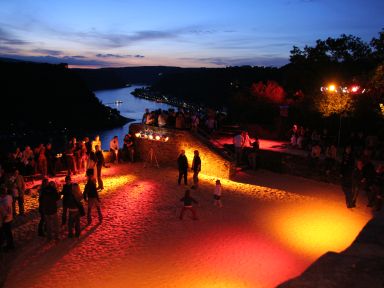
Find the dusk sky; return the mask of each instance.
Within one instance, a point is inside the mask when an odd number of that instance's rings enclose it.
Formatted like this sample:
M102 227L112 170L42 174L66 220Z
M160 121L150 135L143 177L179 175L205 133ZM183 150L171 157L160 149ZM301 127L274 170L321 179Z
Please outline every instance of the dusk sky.
M115 67L156 65L190 67L220 67L245 65L268 66L281 66L288 63L290 50L295 45L302 49L306 45L314 45L316 40L339 36L344 33L359 37L368 42L384 28L384 0L378 0L236 0L231 1L227 0L144 0L140 1L118 0L95 0L91 1L73 0L0 0L0 57L4 57L42 62L57 63L66 62L72 67Z

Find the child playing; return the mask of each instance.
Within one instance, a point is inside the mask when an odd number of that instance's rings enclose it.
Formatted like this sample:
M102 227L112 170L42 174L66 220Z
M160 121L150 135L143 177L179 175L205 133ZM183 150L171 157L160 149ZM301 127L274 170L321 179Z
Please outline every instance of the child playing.
M193 216L193 220L197 220L199 218L197 218L195 209L192 206L192 202L198 204L198 203L195 199L190 196L190 190L186 190L185 193L184 197L179 200L182 201L183 201L184 205L182 209L179 217L181 221L183 218L183 216L186 210L188 210L192 212Z
M214 201L214 205L219 207L222 208L223 206L221 202L221 195L222 191L221 188L221 184L220 180L216 180L216 183L213 197Z

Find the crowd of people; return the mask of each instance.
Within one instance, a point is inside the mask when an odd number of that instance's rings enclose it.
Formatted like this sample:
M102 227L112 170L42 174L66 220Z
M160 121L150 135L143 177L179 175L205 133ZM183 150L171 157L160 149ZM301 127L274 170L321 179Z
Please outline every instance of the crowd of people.
M366 205L376 210L381 210L384 193L384 166L382 162L384 155L383 145L380 145L378 137L373 135L366 135L362 132L351 132L348 138L338 141L343 143L343 150L339 151L337 143L329 134L327 129L323 129L320 134L316 129L312 130L296 124L292 126L290 141L291 147L301 149L308 151L309 167L312 171L317 171L322 170L328 175L332 173L338 175L341 180L341 185L345 195L347 208L352 208L356 207L358 196L362 197L366 196Z
M198 111L191 111L187 109L179 108L177 112L172 108L166 110L162 110L160 109L152 111L146 109L144 115L143 113L142 122L143 124L156 126L160 127L164 127L189 130L196 131L200 128L208 133L212 133L214 131L218 129L225 118L225 114L210 109L204 112Z
M95 175L94 168L87 167L86 171L87 181L82 192L78 183L72 181L70 172L65 177L65 182L60 189L55 182L44 176L38 190L38 197L40 220L37 227L37 234L42 237L46 237L48 241L59 241L60 237L60 221L62 226L67 226L67 238L79 238L81 233L80 221L81 217L87 215L87 225L92 224L92 209L96 207L99 223L101 223L103 219L100 202L99 191L103 189L102 184ZM24 209L22 200L25 192L25 183L23 177L17 169L11 174L5 175L0 185L0 246L6 251L15 249L12 232L12 223L15 219L17 215L23 215ZM184 185L188 185L188 176L189 164L184 150L182 150L177 160L179 175L177 184L181 185L181 180L184 179ZM194 220L198 220L196 211L191 204L198 203L191 195L191 190L187 189L183 198L179 200L183 202L179 217L182 220L186 211L191 211ZM201 159L198 150L194 150L194 155L190 169L193 174L192 178L193 184L190 189L199 189L199 174L201 170ZM221 198L221 185L220 180L217 180L213 195L213 204L222 208ZM94 148L96 154L99 150L99 138L95 138ZM60 218L59 214L59 200L62 200L62 213ZM111 141L111 149L116 143L116 136ZM84 202L87 202L87 214L84 207ZM119 156L116 156L115 163L118 163ZM18 209L15 208L18 203Z
M62 200L63 211L61 224L68 226L68 237L80 236L80 216L85 215L82 199L87 202L88 210L87 216L89 225L92 221L91 210L96 207L100 222L102 217L98 192L104 189L102 177L102 168L107 166L101 146L100 136L96 136L92 142L87 136L80 142L75 137L71 138L60 153L54 152L52 144L41 144L33 149L27 145L24 150L17 148L0 161L0 248L4 246L4 250L12 250L14 246L12 234L12 223L20 216L24 216L24 200L26 192L26 181L30 177L42 179L38 193L40 220L38 227L38 235L46 237L50 240L58 239L59 226L57 213L58 209L58 201ZM135 162L134 139L129 133L124 136L122 148L120 148L117 135L110 142L110 149L112 157L112 162L118 163L124 161ZM87 176L87 182L84 191L81 193L78 183L71 183L71 175L82 173ZM59 171L66 171L65 184L60 192L55 181L49 179L55 177Z
M377 211L381 210L382 208L384 193L384 164L380 163L375 164L372 162L371 155L365 150L361 153L359 153L354 149L352 145L347 145L344 150L340 165L340 171L341 183L344 194L345 194L346 204L348 208L352 208L356 207L358 196L364 195L366 198L366 205Z
M87 215L87 223L92 224L92 209L96 207L99 223L103 218L100 204L99 191L104 188L101 172L103 167L107 167L101 147L100 137L96 136L92 142L86 137L80 141L75 138L71 138L61 153L55 153L51 144L41 144L33 149L27 145L23 151L18 147L14 152L8 154L6 161L0 163L0 246L8 250L15 249L12 234L12 223L18 216L24 214L24 198L26 191L25 176L39 174L42 180L38 193L40 220L38 227L38 235L51 240L59 240L59 230L58 201L62 200L61 226L67 225L67 234L69 238L80 237L80 217ZM308 139L306 129L294 126L291 141L291 146L309 150L309 155L311 168L315 169L323 152L325 157L324 161L327 173L338 168L342 187L348 208L356 207L358 198L365 194L366 200L366 205L376 210L381 210L383 205L384 189L384 164L372 162L374 141L363 137L361 133L351 135L340 160L337 156L337 147L331 140L325 129L321 135L314 130ZM193 174L192 179L193 183L180 200L183 204L179 217L183 219L185 212L190 211L194 220L198 220L193 204L199 203L191 196L191 190L199 189L199 174L201 170L202 163L198 149L194 151L194 156L190 167L184 149L177 157L178 173L178 184L188 186L188 173L190 169ZM259 165L259 141L257 137L251 138L247 131L240 131L233 137L234 159L237 165L241 165L245 162L253 169L257 169ZM122 149L120 146L118 137L114 135L109 144L111 157L111 162L116 163L135 160L134 138L129 132L123 139ZM143 116L143 122L148 125L157 125L161 127L172 125L169 121L170 115L159 109L157 112L146 112ZM191 115L189 127L187 113L180 111L174 114L175 128L184 129L193 128L194 123L200 123L199 116L195 114ZM66 170L65 183L60 190L55 181L49 181L49 177L54 177L58 170ZM213 204L222 208L221 195L221 182L217 179L213 195ZM71 176L83 172L87 178L85 189L81 191L78 183L72 182ZM87 214L83 203L87 202ZM162 118L162 114L168 115Z
M251 138L247 131L242 131L235 134L233 138L234 156L234 160L237 166L241 165L245 163L254 170L258 169L259 165L260 147L259 141L257 137Z

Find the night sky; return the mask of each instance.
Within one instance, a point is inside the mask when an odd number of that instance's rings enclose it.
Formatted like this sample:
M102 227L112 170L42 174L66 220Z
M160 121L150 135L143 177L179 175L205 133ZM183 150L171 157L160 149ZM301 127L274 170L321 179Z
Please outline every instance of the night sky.
M93 1L71 0L0 0L0 57L55 63L66 62L72 67L111 67L156 65L190 67L221 67L246 65L269 66L280 66L288 63L290 51L294 45L302 48L306 45L314 45L316 40L339 36L344 33L359 37L368 42L384 28L384 0L259 0L188 0L146 0L140 1L118 0Z

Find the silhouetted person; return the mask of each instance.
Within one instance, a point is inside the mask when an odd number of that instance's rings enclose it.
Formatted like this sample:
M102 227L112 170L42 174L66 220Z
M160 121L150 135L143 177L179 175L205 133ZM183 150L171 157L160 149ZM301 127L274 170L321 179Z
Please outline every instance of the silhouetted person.
M198 187L198 181L199 183L198 175L201 170L201 160L199 155L199 151L197 150L194 151L194 156L191 169L193 172L193 184L192 189L197 189Z
M88 225L91 224L92 220L92 210L93 206L96 206L98 214L99 222L102 222L102 214L100 205L100 201L98 192L96 188L96 182L93 176L94 175L87 175L88 180L85 186L83 194L84 200L88 202L88 211L87 215Z
M187 185L187 180L188 166L188 162L187 158L185 154L185 150L181 150L181 151L177 159L178 168L179 172L178 181L179 186L181 183L181 179L184 178L184 184Z
M193 208L192 203L194 203L198 204L198 203L194 198L190 196L190 190L186 190L185 193L184 197L179 200L183 202L183 206L179 217L181 221L182 220L185 212L187 210L191 211L191 212L193 216L193 220L198 220L195 209Z
M352 208L355 207L355 203L353 201L353 177L354 163L354 159L351 146L346 146L342 157L340 173L341 179L341 183L342 189L345 195L346 200L346 204L348 208Z
M98 186L97 189L100 190L104 189L103 184L103 182L101 176L101 170L105 163L103 153L98 145L95 146L96 151L95 153L96 161L97 179Z

